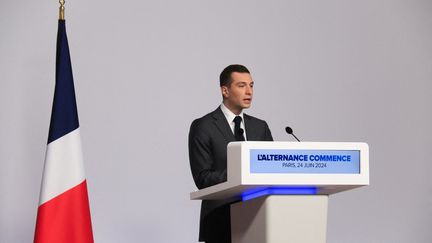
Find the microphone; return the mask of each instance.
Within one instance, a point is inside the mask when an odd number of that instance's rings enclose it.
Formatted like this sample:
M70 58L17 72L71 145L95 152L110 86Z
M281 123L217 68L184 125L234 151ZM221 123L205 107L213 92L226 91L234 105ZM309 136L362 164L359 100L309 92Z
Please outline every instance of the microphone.
M291 135L294 136L294 137L299 143L300 141L295 135L293 132L292 128L288 126L285 128L285 130L286 132Z
M237 139L240 141L246 141L244 135L244 131L241 127L238 132L240 133L238 134L239 136Z

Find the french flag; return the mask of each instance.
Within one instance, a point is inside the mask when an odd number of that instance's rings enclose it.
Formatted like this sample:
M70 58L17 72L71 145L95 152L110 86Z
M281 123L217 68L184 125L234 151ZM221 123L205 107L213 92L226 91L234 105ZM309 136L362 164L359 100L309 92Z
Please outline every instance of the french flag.
M94 243L86 180L83 163L78 116L70 57L65 25L65 20L59 20L57 40L56 69L56 81L47 148L36 223L34 243Z

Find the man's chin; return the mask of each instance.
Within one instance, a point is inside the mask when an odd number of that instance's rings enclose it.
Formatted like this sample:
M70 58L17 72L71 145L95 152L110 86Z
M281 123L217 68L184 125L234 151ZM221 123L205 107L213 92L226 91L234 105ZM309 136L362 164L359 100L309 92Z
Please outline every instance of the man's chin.
M251 104L244 104L242 107L242 109L247 109L251 107Z

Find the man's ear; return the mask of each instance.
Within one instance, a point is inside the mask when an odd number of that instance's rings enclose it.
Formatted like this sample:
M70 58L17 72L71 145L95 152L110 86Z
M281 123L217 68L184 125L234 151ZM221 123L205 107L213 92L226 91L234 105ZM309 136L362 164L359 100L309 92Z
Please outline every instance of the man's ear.
M225 86L221 86L222 97L223 96L225 98L227 98L229 94L228 88Z

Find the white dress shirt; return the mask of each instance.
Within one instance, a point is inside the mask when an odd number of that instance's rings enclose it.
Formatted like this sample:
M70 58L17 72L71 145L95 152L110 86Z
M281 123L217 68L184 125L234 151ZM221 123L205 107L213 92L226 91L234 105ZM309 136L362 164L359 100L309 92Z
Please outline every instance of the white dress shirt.
M234 118L238 115L236 115L232 112L222 103L220 107L234 135L234 126L235 128ZM242 119L240 126L243 130L244 131L243 135L245 139L245 141L247 141L246 132L245 125L244 127L244 122L243 111L237 116L240 116Z

